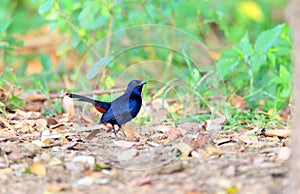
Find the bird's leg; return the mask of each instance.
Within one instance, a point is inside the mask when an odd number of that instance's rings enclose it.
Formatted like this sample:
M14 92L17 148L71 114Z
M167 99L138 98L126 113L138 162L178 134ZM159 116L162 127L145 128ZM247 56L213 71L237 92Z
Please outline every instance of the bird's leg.
M112 125L114 136L115 134L115 139L119 139L118 138L116 131L114 127L114 125Z
M127 136L122 128L123 127L119 127L125 137L127 137Z

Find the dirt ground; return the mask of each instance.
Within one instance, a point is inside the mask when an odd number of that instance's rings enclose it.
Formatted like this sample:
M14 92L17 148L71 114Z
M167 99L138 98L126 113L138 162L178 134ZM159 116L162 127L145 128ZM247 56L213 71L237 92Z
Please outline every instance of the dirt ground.
M58 117L41 118L41 114L31 111L18 111L1 118L0 159L0 193L145 193L186 193L190 194L207 193L283 193L288 181L288 162L290 155L288 129L264 131L258 128L251 130L222 130L223 117L202 123L192 123L188 122L173 126L165 122L137 125L133 121L127 124L124 128L127 137L123 137L122 133L118 133L119 138L115 139L111 130L107 126L90 123L81 117L73 118L70 122Z

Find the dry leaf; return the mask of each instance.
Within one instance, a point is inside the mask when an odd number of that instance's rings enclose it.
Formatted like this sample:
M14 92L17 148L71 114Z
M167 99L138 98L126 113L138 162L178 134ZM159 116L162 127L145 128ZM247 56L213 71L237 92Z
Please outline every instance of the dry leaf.
M258 139L257 136L251 136L245 135L241 135L237 138L239 138L239 140L247 144L253 144L258 143Z
M133 131L132 126L126 125L128 126L123 126L122 128L127 137L135 137L135 135Z
M205 124L204 122L197 123L189 122L185 122L180 124L179 123L179 127L188 131L191 130L196 131L194 130L199 130L200 132L201 128L202 130Z
M167 135L168 139L171 140L172 140L178 137L182 136L180 129L176 127L172 127L172 128L168 130Z
M10 168L3 168L5 169L0 169L0 174L8 174L12 172L12 169Z
M31 111L25 112L21 110L17 109L16 112L16 116L23 118L30 119L37 119L41 117L41 112L33 112Z
M182 142L181 143L175 144L174 147L180 150L182 156L184 157L188 157L192 151L193 149L190 145Z
M75 113L74 110L74 103L73 99L66 95L63 98L63 107L66 113L68 121L69 121L73 118Z
M41 105L33 104L28 104L23 108L27 111L38 112L41 110Z
M206 134L203 134L199 133L196 138L195 143L198 147L200 147L204 145L205 145L206 141L207 141L207 137Z
M44 130L42 129L46 128L47 125L47 121L44 119L40 119L42 118L35 120L35 128L39 131Z
M94 130L90 133L88 134L86 138L89 140L95 138L93 137L97 137L96 136L100 131L100 129L95 129L97 130Z
M62 191L64 188L63 187L56 184L47 184L46 187L48 191L52 193L56 193Z
M118 146L128 148L132 147L136 142L133 142L121 140L118 140L114 141L114 145L115 144Z
M47 119L47 126L55 125L59 123L53 118L51 117Z
M46 174L46 170L45 166L44 166L38 161L36 162L34 162L30 167L30 171L35 174L39 176L45 176Z
M200 149L202 150L199 150L199 153L201 156L206 158L214 155L221 155L222 153L221 149L217 148L213 146L210 146L208 147L204 150Z
M11 126L13 125L10 125L10 123L8 123L6 119L4 117L0 116L0 120L5 126L11 130L15 129Z
M264 133L264 135L272 137L276 136L279 137L285 138L290 136L290 130L285 129L283 130L280 129L276 130L266 130Z
M142 186L148 184L150 184L154 181L150 178L152 177L144 177L146 178L142 178L138 179L137 184L137 186Z
M284 161L288 160L291 154L291 152L290 148L286 147L282 147L278 152L278 156L277 156L279 160L283 160Z
M138 151L135 149L129 149L124 151L120 154L119 154L117 158L119 159L117 160L124 160L122 161L126 160L129 160L133 158L133 157L137 155Z
M158 125L155 130L156 130L160 132L165 133L169 131L170 130L170 126L166 125Z
M290 136L290 130L288 130L284 129L284 130L279 129L277 130L266 130L264 133L265 136L273 137L275 136L279 137L286 138Z
M0 129L0 136L4 137L3 136L5 137L10 136L8 137L16 136L15 132L11 131L10 131L7 129Z
M205 124L205 128L207 131L212 130L218 130L222 129L222 124L225 123L226 119L225 117L219 117L221 118L217 118L212 120L207 120Z

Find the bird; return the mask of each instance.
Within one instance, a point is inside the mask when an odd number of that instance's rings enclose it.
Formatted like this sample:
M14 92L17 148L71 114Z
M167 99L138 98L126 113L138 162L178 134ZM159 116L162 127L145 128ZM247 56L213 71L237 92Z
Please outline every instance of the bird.
M114 127L116 124L122 132L125 137L127 137L122 128L122 125L126 123L136 117L140 110L142 105L142 97L141 93L143 88L143 86L148 83L140 80L131 80L128 84L124 94L123 94L111 102L106 102L93 99L80 95L72 93L67 94L69 97L93 104L96 110L103 114L99 122L104 124L109 122L112 126L115 137L117 140L118 136Z

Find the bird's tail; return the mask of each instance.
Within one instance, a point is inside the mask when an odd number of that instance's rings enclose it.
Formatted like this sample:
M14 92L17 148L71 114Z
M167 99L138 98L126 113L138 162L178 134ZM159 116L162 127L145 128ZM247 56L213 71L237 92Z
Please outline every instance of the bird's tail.
M107 102L100 101L89 98L81 95L70 93L66 95L70 96L68 97L79 99L81 101L88 102L94 105L97 110L102 113L105 113L109 108L111 103Z
M95 102L96 100L83 96L76 94L71 93L67 95L72 98L76 98L82 101L87 102L94 104L95 104Z

